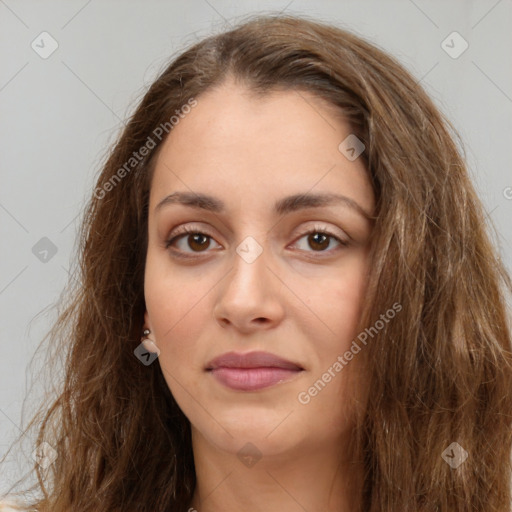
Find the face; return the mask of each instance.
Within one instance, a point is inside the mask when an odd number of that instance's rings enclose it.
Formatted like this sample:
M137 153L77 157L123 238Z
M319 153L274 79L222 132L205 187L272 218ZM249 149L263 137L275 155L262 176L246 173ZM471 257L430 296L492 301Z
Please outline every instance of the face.
M175 399L191 423L194 436L233 454L250 441L264 454L278 454L299 449L314 448L319 442L336 443L350 430L356 401L363 399L364 371L360 352L341 365L340 361L357 335L369 267L369 240L372 224L359 210L374 214L374 194L361 158L350 160L337 147L352 132L328 104L307 92L279 91L257 99L247 89L229 82L198 97L197 104L171 131L157 159L150 192L148 228L149 233L145 275L146 324L159 351L158 364ZM304 195L333 194L347 198L323 204L317 200L304 201ZM228 352L231 356L215 363L211 362ZM297 195L297 201L285 199Z

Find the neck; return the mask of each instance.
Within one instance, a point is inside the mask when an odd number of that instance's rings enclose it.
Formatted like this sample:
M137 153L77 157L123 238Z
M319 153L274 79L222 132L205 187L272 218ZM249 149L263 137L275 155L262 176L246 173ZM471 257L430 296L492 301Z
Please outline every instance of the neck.
M362 466L342 458L343 451L334 449L333 443L318 444L308 447L299 447L292 453L281 453L277 455L265 455L253 448L249 448L247 457L218 449L193 429L193 443L196 474L196 488L190 506L190 512L227 512L244 510L246 512L265 512L277 510L285 510L289 512L320 512L353 512L359 510L362 485Z

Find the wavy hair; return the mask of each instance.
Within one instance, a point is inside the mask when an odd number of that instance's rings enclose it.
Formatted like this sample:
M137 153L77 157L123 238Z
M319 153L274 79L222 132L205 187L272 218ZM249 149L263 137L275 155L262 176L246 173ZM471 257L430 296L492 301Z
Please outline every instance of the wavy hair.
M63 382L54 401L39 410L37 444L47 441L59 455L46 471L34 464L40 495L26 505L40 512L186 511L194 492L195 474L189 423L170 393L158 364L144 366L133 354L140 340L145 308L143 286L147 237L148 196L156 156L166 137L156 138L155 131L191 100L201 101L201 94L231 77L261 96L276 90L308 91L334 105L366 148L362 156L376 196L376 217L371 240L371 272L360 326L372 326L391 303L400 302L404 310L372 339L365 352L371 393L353 436L359 459L364 462L364 481L360 492L362 510L372 512L421 511L425 512L510 511L511 502L512 404L512 343L506 296L512 289L512 282L489 235L484 210L470 180L458 134L411 74L391 56L353 33L306 17L261 14L239 23L236 27L197 42L173 59L149 88L107 157L83 216L69 298L48 336L65 356ZM469 454L467 460L455 469L442 459L442 452L455 441ZM130 168L125 165L152 138L154 148ZM122 179L111 181L124 168Z

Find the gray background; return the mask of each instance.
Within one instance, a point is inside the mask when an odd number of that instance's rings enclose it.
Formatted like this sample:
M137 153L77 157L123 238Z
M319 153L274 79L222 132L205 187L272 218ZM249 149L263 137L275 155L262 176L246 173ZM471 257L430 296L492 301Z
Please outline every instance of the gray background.
M0 0L0 139L1 151L0 226L1 248L0 299L2 356L0 360L0 457L26 425L27 417L22 416L22 401L36 377L27 366L36 347L56 317L56 312L46 308L56 303L67 280L80 212L93 187L94 177L110 143L114 141L124 121L168 59L199 38L232 25L245 15L258 12L283 12L309 15L354 31L396 56L415 75L462 136L470 170L490 220L497 228L495 241L507 266L511 270L512 210L511 136L512 126L512 0L436 1L418 0L300 1L264 1L190 0L186 2L106 0L41 1ZM469 48L456 59L448 55L440 44L455 30L469 43ZM31 46L33 41L42 46L40 34L45 30L59 43L56 51L44 60ZM12 462L0 477L0 494L11 480L26 468L26 461ZM58 252L42 253L48 241L39 241L46 236ZM30 395L31 402L43 385L36 380Z

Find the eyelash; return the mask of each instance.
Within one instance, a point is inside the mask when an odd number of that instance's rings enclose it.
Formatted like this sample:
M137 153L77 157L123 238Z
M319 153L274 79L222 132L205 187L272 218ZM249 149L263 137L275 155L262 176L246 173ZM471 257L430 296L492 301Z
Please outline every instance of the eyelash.
M165 248L169 249L172 244L179 239L188 235L203 235L212 240L214 237L203 231L196 229L193 227L186 226L182 228L170 238L165 241ZM339 251L350 244L346 241L342 240L338 237L324 228L318 227L314 227L313 229L301 234L297 241L311 234L319 234L324 235L329 238L333 239L340 244ZM176 256L182 258L196 258L202 253L196 253L198 256L191 256L183 254L181 251L174 249ZM334 251L333 250L315 251L307 251L305 252L322 253L330 253ZM203 252L209 252L208 250Z

